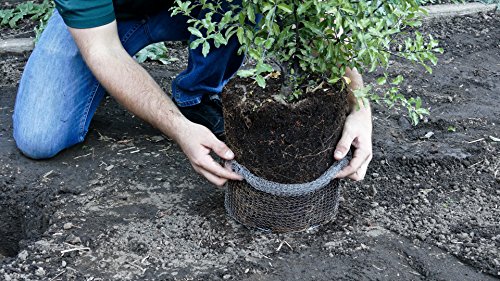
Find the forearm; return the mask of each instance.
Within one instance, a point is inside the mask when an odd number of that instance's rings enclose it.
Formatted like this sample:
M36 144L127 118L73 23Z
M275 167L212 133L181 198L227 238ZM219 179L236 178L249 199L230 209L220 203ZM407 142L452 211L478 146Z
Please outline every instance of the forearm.
M93 73L108 92L120 103L127 109L134 114L157 128L170 137L176 140L179 132L182 128L182 124L189 121L185 119L171 100L162 90L146 71L138 64L121 48L116 48L112 50L93 51L93 53L86 56L86 62Z

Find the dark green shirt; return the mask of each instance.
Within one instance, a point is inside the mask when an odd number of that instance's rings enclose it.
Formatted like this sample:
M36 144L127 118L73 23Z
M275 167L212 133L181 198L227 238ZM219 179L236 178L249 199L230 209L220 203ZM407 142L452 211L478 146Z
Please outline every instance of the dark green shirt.
M159 12L162 9L167 9L173 5L173 0L91 0L55 0L56 7L68 27L79 28L89 28L101 26L109 23L116 19L128 19L139 18Z

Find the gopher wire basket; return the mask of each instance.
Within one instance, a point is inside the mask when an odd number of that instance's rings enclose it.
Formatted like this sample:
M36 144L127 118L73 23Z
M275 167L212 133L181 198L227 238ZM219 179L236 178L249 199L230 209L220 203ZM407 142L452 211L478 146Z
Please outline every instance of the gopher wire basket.
M339 202L340 193L339 180L334 179L340 170L348 164L349 159L345 158L325 171L319 178L311 182L296 184L283 184L269 181L256 176L234 160L230 162L232 169L246 180L239 182L234 181L229 183L225 196L225 207L230 217L248 227L270 232L278 233L302 231L319 226L334 219L337 213Z

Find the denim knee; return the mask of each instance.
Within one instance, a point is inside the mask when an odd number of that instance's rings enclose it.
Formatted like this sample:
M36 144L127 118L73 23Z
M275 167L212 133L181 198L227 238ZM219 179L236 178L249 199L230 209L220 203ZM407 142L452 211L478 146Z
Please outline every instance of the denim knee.
M25 131L21 133L14 128L14 139L19 150L26 156L32 159L38 160L51 158L64 149L63 145L53 141L48 141L50 140L46 136L40 135L41 132L37 130L34 130L30 132Z

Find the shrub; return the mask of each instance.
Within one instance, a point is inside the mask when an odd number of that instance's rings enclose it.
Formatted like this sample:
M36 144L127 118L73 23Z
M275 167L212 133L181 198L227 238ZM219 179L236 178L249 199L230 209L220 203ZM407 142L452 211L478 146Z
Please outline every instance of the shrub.
M388 84L384 92L376 94L370 86L354 91L355 96L366 103L370 100L384 103L390 107L396 104L407 108L411 119L415 123L428 111L421 107L421 98L406 98L399 92L398 85L404 80L402 75L389 79L388 71L390 59L394 57L403 58L421 64L428 72L432 72L430 65L435 65L437 61L435 54L443 52L438 46L438 42L430 36L425 37L414 28L421 25L420 17L426 12L419 5L417 0L366 1L336 0L243 0L241 5L233 0L224 0L230 3L230 9L223 9L223 0L201 0L195 2L176 0L177 5L172 10L173 15L182 14L189 17L189 31L197 38L190 43L191 49L201 46L204 56L208 54L211 48L225 45L231 37L236 36L241 44L240 53L245 53L253 63L238 72L239 77L252 77L261 87L266 87L266 80L281 74L284 79L281 95L290 101L297 99L308 89L320 86L323 83L342 83L345 87L350 81L345 75L346 67L372 72L380 68L383 74L376 80L379 85ZM192 16L193 9L201 9L206 11L205 17L200 19Z

